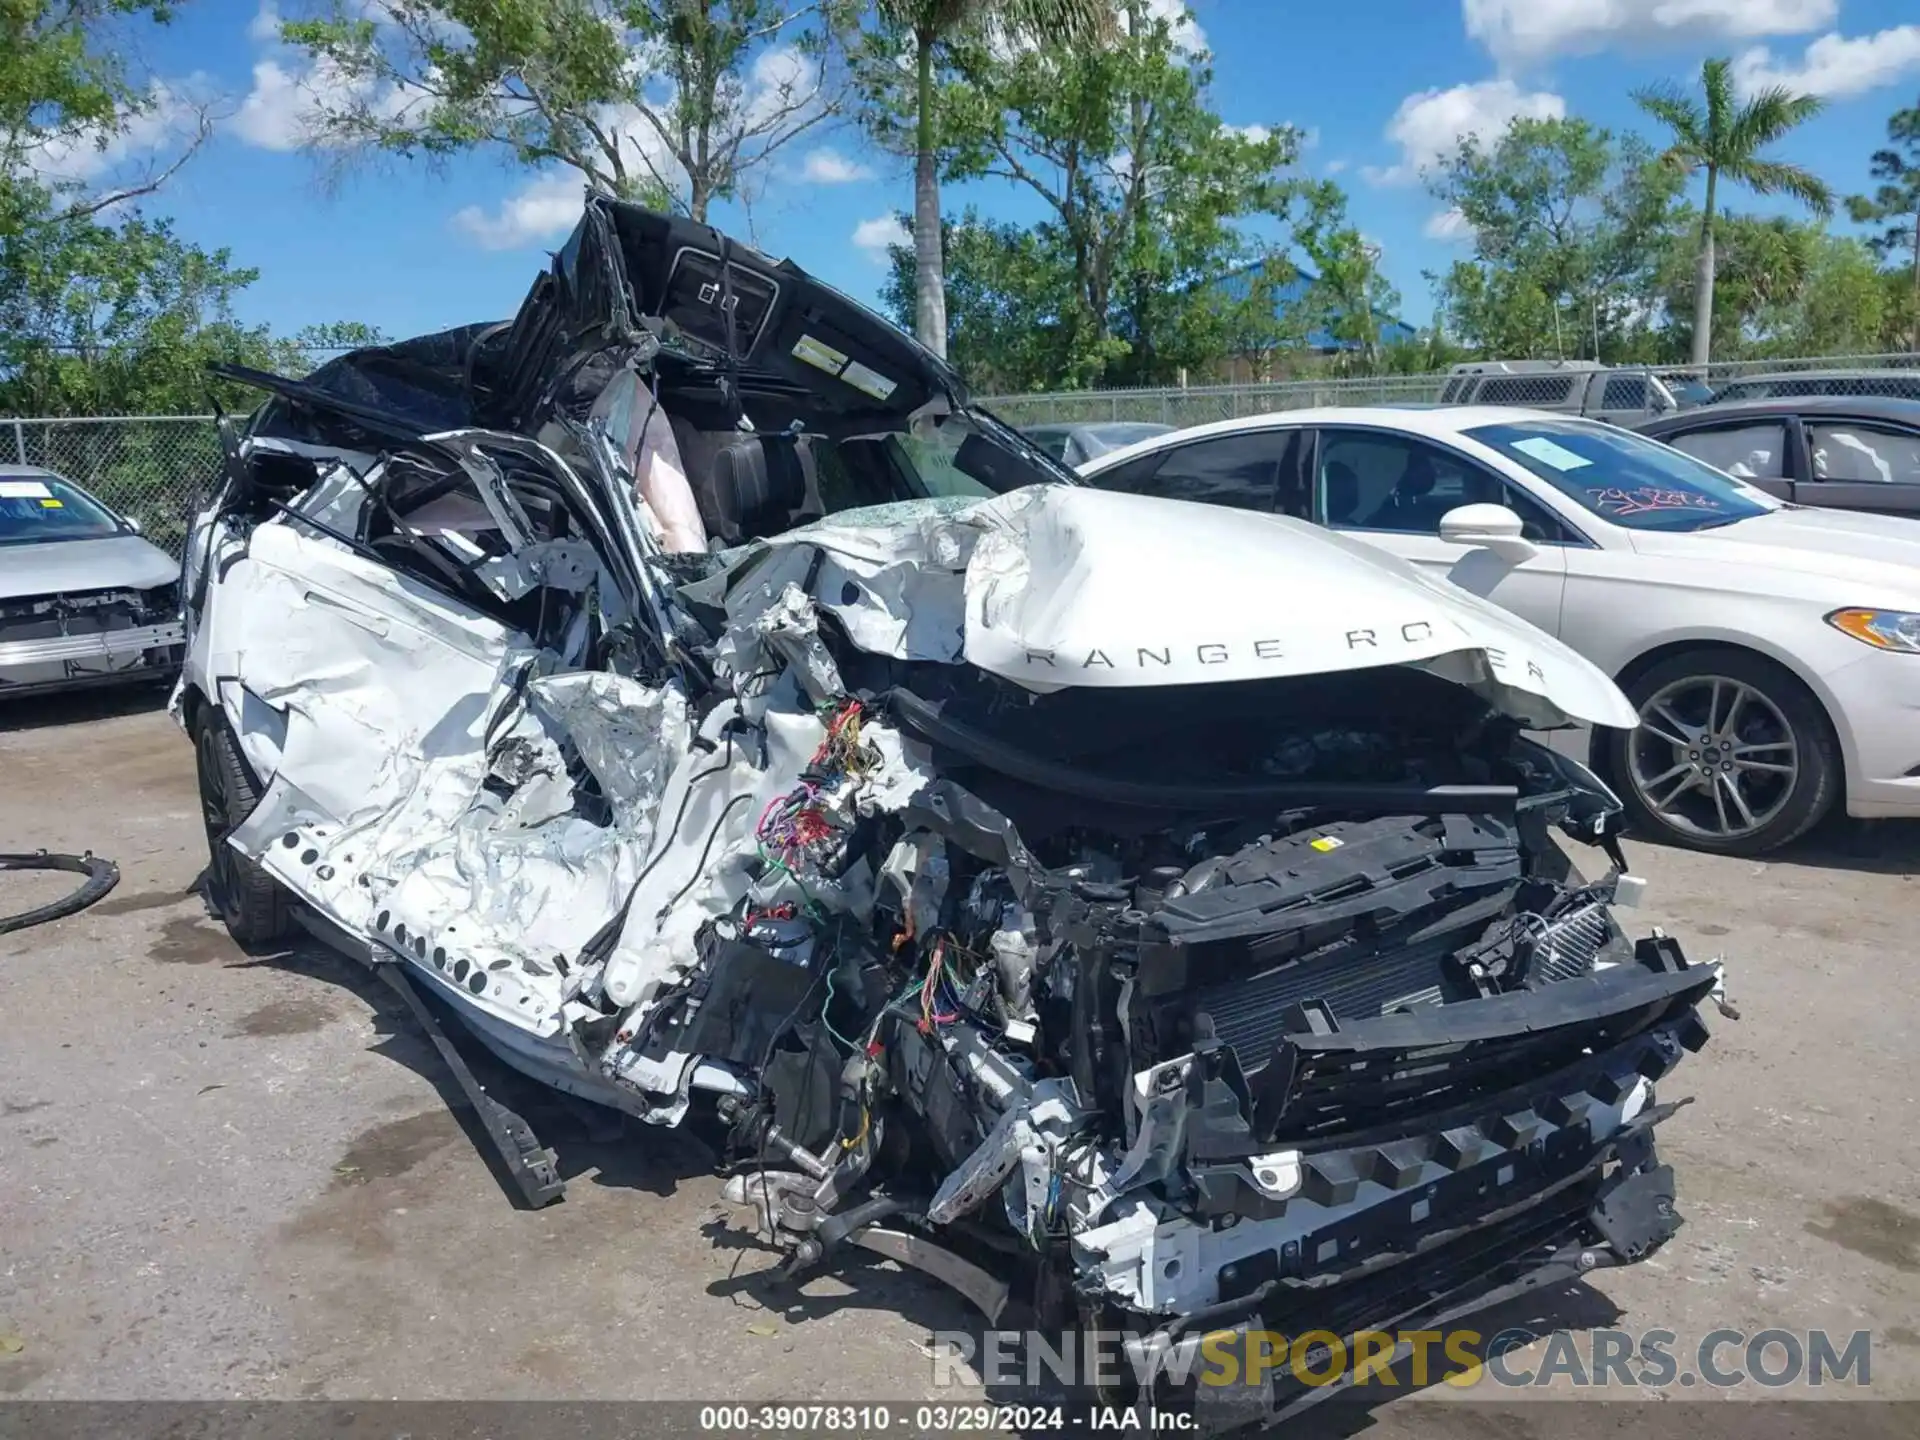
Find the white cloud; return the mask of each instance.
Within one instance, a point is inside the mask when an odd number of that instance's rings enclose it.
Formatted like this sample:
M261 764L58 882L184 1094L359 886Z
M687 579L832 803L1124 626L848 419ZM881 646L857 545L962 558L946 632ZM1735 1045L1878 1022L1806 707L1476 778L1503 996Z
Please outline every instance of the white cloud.
M1660 43L1708 44L1721 40L1807 33L1832 23L1838 14L1839 0L1461 0L1466 32L1505 63L1518 63L1561 54L1589 53L1611 47Z
M1365 167L1363 174L1375 184L1407 183L1417 179L1422 169L1440 160L1471 134L1489 140L1501 134L1515 118L1548 119L1565 117L1566 104L1562 96L1549 92L1526 92L1509 79L1498 79L1419 92L1404 99L1385 130L1386 138L1401 148L1401 160L1390 168Z
M1259 143L1270 139L1272 132L1268 127L1260 124L1235 125L1222 123L1219 128L1221 133L1227 135L1236 135L1250 142Z
M823 184L851 183L873 179L875 174L871 167L852 159L829 147L822 147L809 151L803 161L802 178L811 182Z
M823 67L819 59L803 54L796 46L774 46L761 52L751 65L744 105L744 120L755 129L777 121L786 126L797 122L821 108L825 98L822 93Z
M491 215L479 206L466 206L453 217L453 223L483 248L494 250L517 249L562 237L578 222L584 205L585 182L577 172L570 169L549 172L536 178L506 199Z
M621 104L602 108L597 117L604 131L617 137L622 160L629 174L638 177L651 176L658 179L676 194L685 195L689 179L684 169L672 155L659 130L635 104Z
M228 128L248 145L273 151L292 151L317 140L323 115L365 102L375 115L394 120L427 97L410 87L348 76L335 62L324 58L304 62L289 56L286 63L272 56L257 61L252 69L252 84L237 111L228 119Z
M314 97L303 89L304 78L270 58L254 64L251 88L229 125L248 144L268 150L284 151L298 148L307 139Z
M1324 167L1324 173L1330 176L1337 175L1349 168L1350 161L1343 158L1337 158L1328 161Z
M583 208L587 177L570 167L555 167L534 177L490 211L478 205L465 206L452 217L453 226L484 249L503 250L533 247L561 239L577 222ZM605 131L616 138L628 176L638 178L654 175L677 193L685 195L686 173L672 158L658 132L634 105L604 106L596 117Z
M282 22L275 0L264 0L248 27L247 34L255 43L270 44L279 42Z
M913 241L910 233L896 214L887 215L859 221L852 234L852 243L877 261L884 260L890 247L910 245Z
M1765 47L1752 48L1734 58L1734 76L1737 87L1746 95L1770 86L1783 86L1795 92L1842 99L1899 82L1920 71L1920 25L1907 24L1862 37L1847 37L1829 32L1810 43L1797 63L1782 63Z
M1474 228L1456 207L1432 214L1423 226L1423 234L1431 239L1449 243L1471 240L1475 233Z
M160 80L152 83L141 108L127 116L117 128L90 127L27 151L21 161L42 183L90 185L125 177L129 167L161 157L163 152L183 152L202 123L202 109L181 92L204 85L205 76L196 75L176 88Z

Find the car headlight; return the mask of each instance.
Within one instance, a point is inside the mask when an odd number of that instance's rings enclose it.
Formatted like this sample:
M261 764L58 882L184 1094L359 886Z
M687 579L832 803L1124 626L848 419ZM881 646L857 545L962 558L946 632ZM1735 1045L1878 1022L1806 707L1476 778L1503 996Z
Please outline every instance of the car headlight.
M1882 650L1920 654L1920 613L1862 608L1847 608L1833 612L1825 617L1829 624L1851 637Z

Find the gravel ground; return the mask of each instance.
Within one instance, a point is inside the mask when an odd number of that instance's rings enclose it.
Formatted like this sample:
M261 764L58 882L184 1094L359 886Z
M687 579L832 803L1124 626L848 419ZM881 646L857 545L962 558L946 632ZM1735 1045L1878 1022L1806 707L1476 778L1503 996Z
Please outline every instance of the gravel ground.
M538 1213L514 1209L442 1094L435 1058L385 990L320 950L256 959L238 951L190 892L204 858L190 749L150 695L19 703L0 717L0 849L94 850L120 862L120 887L84 914L0 938L0 1396L82 1399L908 1399L935 1396L927 1333L971 1325L960 1302L916 1277L879 1264L789 1290L768 1273L773 1257L727 1219L705 1151L673 1134L595 1135L567 1114L531 1114L571 1179L565 1202ZM1767 864L1629 846L1651 889L1642 920L1664 925L1695 954L1725 953L1742 1021L1713 1020L1714 1040L1662 1089L1698 1098L1660 1131L1690 1223L1659 1257L1495 1317L1542 1332L1610 1325L1673 1330L1683 1357L1710 1330L1873 1331L1872 1394L1920 1401L1920 1117L1916 1105L1920 827L1843 825ZM1396 1399L1370 1411L1371 1434L1434 1433L1435 1406ZM46 898L42 880L0 877L0 914ZM1497 1432L1565 1434L1566 1406L1557 1420Z

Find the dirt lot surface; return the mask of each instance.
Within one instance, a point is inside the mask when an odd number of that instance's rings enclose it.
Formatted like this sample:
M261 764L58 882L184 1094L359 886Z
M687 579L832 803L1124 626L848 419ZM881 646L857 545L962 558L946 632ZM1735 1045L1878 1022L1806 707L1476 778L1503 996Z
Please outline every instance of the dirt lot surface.
M876 1265L790 1291L767 1273L773 1258L727 1218L705 1151L669 1133L595 1134L570 1116L527 1108L571 1179L566 1201L539 1213L515 1209L443 1098L435 1057L383 988L316 948L264 959L242 955L189 892L205 858L189 747L151 697L53 702L0 713L0 849L97 850L123 867L118 890L86 913L0 940L0 1396L133 1399L300 1398L910 1399L935 1395L927 1334L974 1324L959 1302L916 1277ZM1696 955L1726 953L1739 1023L1710 1016L1715 1038L1662 1089L1698 1098L1659 1132L1690 1224L1652 1261L1501 1312L1502 1324L1673 1330L1682 1359L1711 1330L1873 1331L1871 1392L1920 1401L1920 878L1920 828L1844 825L1768 864L1628 846L1651 891L1639 921L1664 925ZM1565 1434L1570 1417L1488 1428L1416 1400L1392 1400L1365 1418L1368 1433ZM38 881L0 879L0 914L40 900Z

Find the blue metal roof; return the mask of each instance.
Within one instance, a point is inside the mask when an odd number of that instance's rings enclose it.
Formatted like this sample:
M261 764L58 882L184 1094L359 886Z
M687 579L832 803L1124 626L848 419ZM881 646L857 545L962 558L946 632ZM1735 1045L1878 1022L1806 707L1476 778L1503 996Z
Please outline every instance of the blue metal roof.
M1303 301L1319 277L1302 268L1296 268L1294 278L1271 287L1276 315ZM1253 277L1262 267L1256 263L1228 273L1213 283L1215 289L1230 300L1244 299L1251 293ZM1383 345L1414 340L1418 334L1413 327L1395 318L1386 318L1379 323L1379 342ZM1310 348L1322 351L1361 349L1359 342L1337 340L1330 332L1318 328L1307 333L1306 342Z

